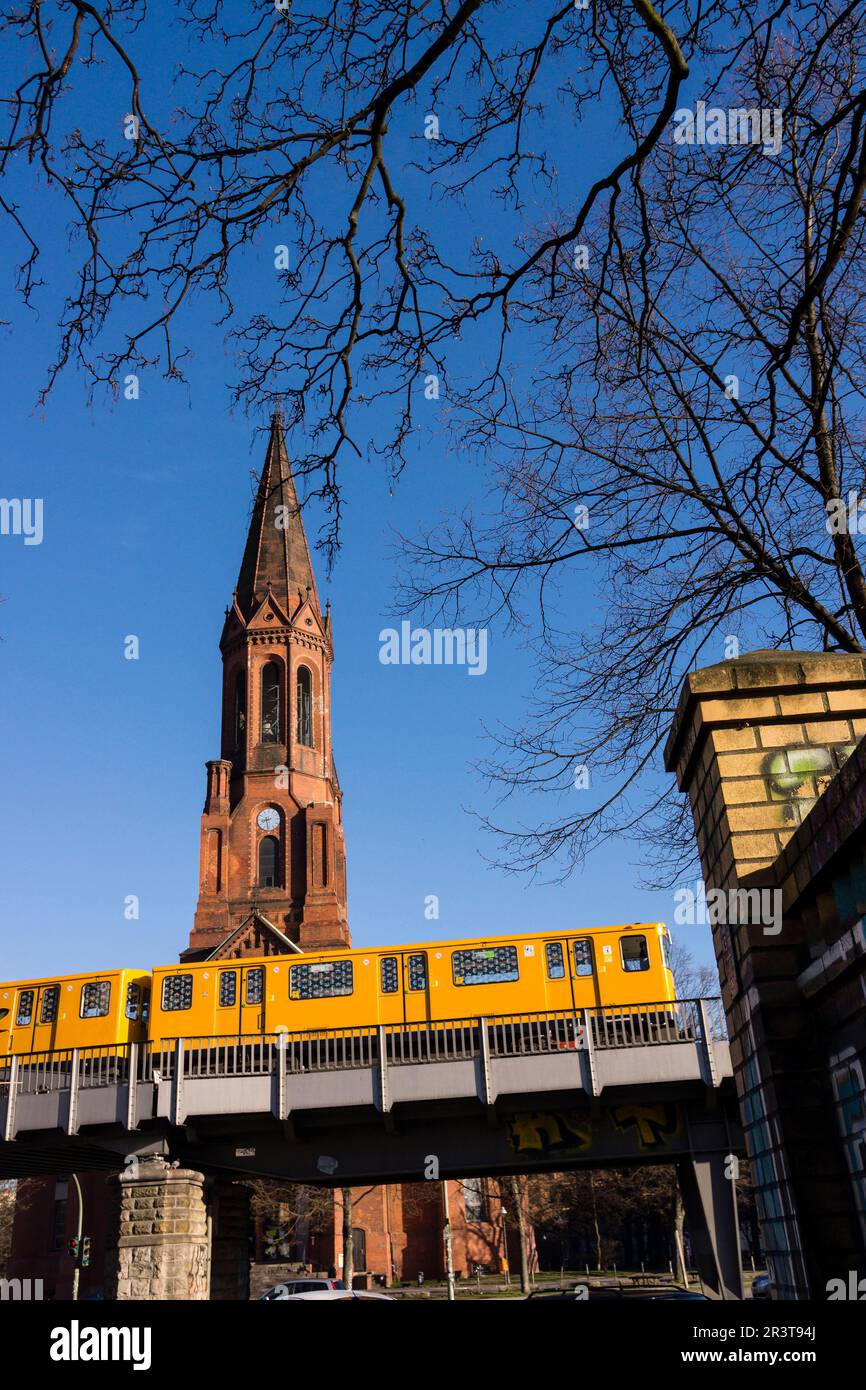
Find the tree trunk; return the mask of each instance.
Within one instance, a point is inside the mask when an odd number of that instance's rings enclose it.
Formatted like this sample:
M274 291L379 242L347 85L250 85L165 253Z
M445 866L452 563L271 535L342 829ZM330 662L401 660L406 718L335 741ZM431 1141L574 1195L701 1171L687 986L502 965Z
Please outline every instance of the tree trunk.
M593 1225L594 1229L596 1249L597 1271L601 1272L603 1267L602 1262L602 1245L595 1194L594 1181L594 1176L591 1171L589 1176L592 1207Z
M683 1234L684 1230L684 1208L680 1191L677 1171L674 1169L672 1182L671 1203L671 1217L677 1276L684 1287L688 1289L688 1273L685 1266Z
M354 1275L354 1250L352 1228L352 1197L350 1188L341 1188L342 1210L343 1277L345 1287L351 1291Z
M530 1293L529 1267L526 1230L523 1205L523 1195L519 1177L513 1174L510 1180L512 1196L516 1214L520 1261L520 1279L522 1293Z

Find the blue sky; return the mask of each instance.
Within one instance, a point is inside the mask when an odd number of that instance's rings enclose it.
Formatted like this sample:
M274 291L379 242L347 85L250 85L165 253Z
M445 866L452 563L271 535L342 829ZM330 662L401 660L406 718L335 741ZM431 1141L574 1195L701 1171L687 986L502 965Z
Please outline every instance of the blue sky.
M5 284L0 360L4 403L2 496L44 498L43 544L25 547L21 537L0 536L0 672L4 733L3 833L0 837L1 976L6 979L113 964L149 965L173 960L188 941L197 893L199 820L205 785L204 762L219 753L220 629L239 566L250 508L250 469L263 461L266 418L229 413L232 361L204 303L193 311L190 332L195 349L187 385L167 384L156 371L143 374L140 400L88 403L86 384L73 373L62 379L43 411L34 405L56 342L52 275L64 254L63 226L46 204L48 288L35 315L21 310ZM356 945L674 917L672 893L640 890L635 846L604 845L567 884L531 883L487 868L482 857L493 845L465 808L492 809L473 763L489 751L481 726L519 721L533 685L532 661L513 636L492 630L486 675L471 678L463 668L382 666L378 632L395 621L393 532L428 528L449 505L458 506L481 485L473 461L450 449L433 413L417 440L414 463L391 493L384 462L367 459L347 466L344 544L330 580L317 560L320 595L331 599L336 653L332 692L335 755L344 792L351 929ZM253 302L270 270L270 254L258 247L244 264L242 291ZM591 621L597 595L584 575L570 594L577 621ZM711 959L707 929L690 927L688 946L703 960ZM141 900L139 921L124 920L124 900L133 893ZM434 893L440 900L439 921L425 920L425 898ZM140 638L140 660L123 659L127 634ZM544 803L520 807L526 820L550 813ZM2 261L8 267L17 248L7 237Z

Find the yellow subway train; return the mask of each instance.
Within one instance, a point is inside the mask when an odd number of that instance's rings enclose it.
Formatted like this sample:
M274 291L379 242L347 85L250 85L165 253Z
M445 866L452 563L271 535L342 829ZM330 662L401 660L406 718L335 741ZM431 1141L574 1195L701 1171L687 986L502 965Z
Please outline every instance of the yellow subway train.
M386 1025L415 1025L454 1019L542 1013L606 1006L628 1007L674 1001L675 987L668 956L669 936L663 923L653 923L394 946L312 952L295 955L210 960L159 967L149 973L124 969L0 984L0 1056L149 1041L158 1046L179 1038L226 1038Z

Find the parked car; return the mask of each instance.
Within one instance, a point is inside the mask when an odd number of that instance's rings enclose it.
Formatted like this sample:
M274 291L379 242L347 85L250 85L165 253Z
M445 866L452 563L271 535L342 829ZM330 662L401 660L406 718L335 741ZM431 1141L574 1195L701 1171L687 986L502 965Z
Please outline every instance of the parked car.
M389 1295L362 1291L350 1291L343 1288L332 1288L328 1289L319 1288L284 1296L280 1295L281 1301L398 1301Z
M587 1290L584 1285L577 1284L568 1289L555 1288L535 1291L527 1297L532 1300L583 1301L617 1300L622 1301L661 1300L666 1301L694 1300L707 1301L705 1295L696 1291L687 1290L671 1285L617 1286L590 1286Z
M342 1280L327 1278L314 1278L304 1277L283 1282L269 1288L260 1295L259 1301L281 1301L296 1295L321 1291L344 1291L344 1284Z
M752 1284L751 1291L752 1299L769 1300L771 1296L771 1280L768 1273L757 1274Z

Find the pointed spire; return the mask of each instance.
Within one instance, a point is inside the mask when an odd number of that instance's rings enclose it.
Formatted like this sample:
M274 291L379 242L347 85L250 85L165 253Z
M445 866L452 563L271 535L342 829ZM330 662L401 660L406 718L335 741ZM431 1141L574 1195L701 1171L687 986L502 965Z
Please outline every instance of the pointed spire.
M306 589L318 610L319 604L309 549L285 444L282 413L277 410L272 417L270 438L256 498L237 586L237 602L245 618L249 618L257 603L269 592L289 614L295 611L295 594Z

